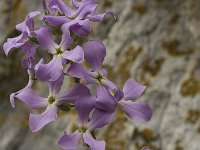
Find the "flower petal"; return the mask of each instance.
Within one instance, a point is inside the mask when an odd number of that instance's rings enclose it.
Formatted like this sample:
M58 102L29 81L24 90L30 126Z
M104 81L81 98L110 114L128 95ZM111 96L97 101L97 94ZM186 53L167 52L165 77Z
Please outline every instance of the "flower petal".
M109 80L105 78L101 80L101 83L107 88L113 92L117 92L116 91L118 88L114 83Z
M147 122L150 121L152 116L153 112L149 105L145 102L141 101L135 102L129 101L125 101L123 100L119 102L119 106L127 115L130 119L139 121L143 122Z
M55 105L49 105L46 109L42 114L30 114L29 121L30 129L31 127L32 132L36 132L38 131L46 125L50 123L51 122L55 121L57 116L57 106Z
M62 57L56 56L58 57L54 57L48 64L40 64L36 72L36 75L39 80L44 81L56 81L60 76L63 70Z
M86 36L90 33L91 29L91 23L89 19L86 19L82 20L77 20L77 23L76 23L70 27L71 31L75 33L76 35L81 36Z
M72 5L73 3L74 7L78 8L79 6L80 8L81 2L76 1L78 0L72 0Z
M87 82L89 82L93 79L89 77L87 71L85 71L81 64L75 63L73 63L69 68L67 71L67 74L73 77L80 78L86 81Z
M4 52L6 55L7 56L9 52L12 48L19 48L24 45L27 40L28 36L28 34L26 33L22 33L22 34L16 37L12 38L8 38L7 41L8 42L5 42L3 46Z
M31 88L24 88L24 89L17 93L15 96L17 98L25 103L30 107L33 109L37 109L42 108L46 106L47 106L47 99L42 97L40 97L37 95L36 94ZM11 103L13 106L14 108L14 97L12 96L14 96L12 93L11 95Z
M83 84L77 83L78 84L74 84L68 91L61 94L59 94L59 96L57 98L60 104L61 103L65 103L63 102L71 103L75 103L75 102L79 96L86 96L90 95L90 90L85 86Z
M105 87L101 85L97 85L96 89L97 91L96 106L99 109L111 112L114 111L115 111L115 109L117 105L117 103L114 98Z
M25 21L21 23L16 25L16 29L19 31L24 32L26 32L30 34L31 31L34 31L34 22L33 18L41 14L39 11L35 10L33 10L33 12L32 10L26 18Z
M91 68L95 70L95 71L99 71L106 55L106 49L103 43L99 41L95 40L91 40L93 41L90 41L83 45L83 49L85 58L88 63L90 64Z
M95 11L94 11L88 15L87 16L88 19L94 22L102 22L104 18L106 15L110 15L115 19L116 19L115 14L114 16L113 12L108 12L101 14L99 14Z
M83 134L83 139L84 143L88 144L89 145L91 150L105 150L105 145L106 145L105 141L100 141L96 140L92 137L91 133L88 132Z
M38 46L32 45L27 43L22 46L22 51L26 54L26 58L29 58L35 55L36 51L36 50Z
M93 12L96 8L97 7L96 0L82 0L80 7L71 15L74 16L78 19L83 19L89 14Z
M61 28L62 32L63 32L62 36L62 40L60 45L62 50L67 50L69 48L73 41L70 35L70 28L69 30L70 27L66 25L63 25Z
M95 96L87 95L89 96L81 96L77 99L75 104L77 112L78 112L78 120L81 125L86 125L88 122L90 112L94 109L95 103Z
M137 83L135 80L131 79L127 80L123 88L124 95L124 99L127 100L134 100L134 99L139 97L144 91L146 87Z
M69 21L69 19L65 16L45 16L41 19L44 21L48 21L49 24L53 26L60 26Z
M74 12L71 8L66 5L62 0L57 0L57 2L58 6L64 15L68 17L69 16Z
M118 88L114 96L115 99L118 103L124 96L124 95L123 91L119 88Z
M23 50L26 55L26 57L22 60L21 65L22 63L22 67L26 68L24 69L29 69L28 73L30 74L28 75L33 75L34 77L35 71L34 72L35 65L35 61L34 56L36 52L37 46L26 43L26 45L25 43L22 47L22 52Z
M77 130L76 132L72 133L74 134L68 135L66 133L62 136L58 142L58 146L63 149L66 150L76 150L78 145L78 143L81 139L81 135Z
M48 83L49 87L49 91L50 95L56 96L54 95L58 94L59 90L60 92L61 87L63 84L64 79L64 75L62 72L60 76L56 81L49 81Z
M89 128L91 131L97 128L101 128L103 127L112 121L112 119L115 114L115 112L109 112L98 109L95 109L95 111L93 113L89 123Z
M53 54L56 52L56 48L58 47L57 45L53 40L50 34L51 33L49 28L45 26L46 27L43 27L35 31L36 34L39 42L42 47L50 53Z
M56 15L56 12L60 10L59 9L57 5L57 0L48 0L46 3L46 0L41 0L41 3L44 10L46 14L55 15Z
M62 54L63 58L68 59L66 60L70 60L77 63L81 63L81 62L84 58L84 54L83 49L79 46L75 47L73 50L69 51L66 51Z

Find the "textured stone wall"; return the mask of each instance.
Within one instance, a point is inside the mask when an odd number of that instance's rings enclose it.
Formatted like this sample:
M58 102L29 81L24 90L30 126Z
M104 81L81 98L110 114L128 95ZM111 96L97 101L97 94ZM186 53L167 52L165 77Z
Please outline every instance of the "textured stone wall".
M113 121L113 123L102 130L98 131L98 138L104 138L107 142L107 146L106 150L138 150L144 145L150 145L151 150L199 150L200 132L200 28L200 0L98 0L100 5L99 10L113 10L116 14L118 19L115 23L113 20L106 19L100 26L95 24L93 30L94 34L91 37L97 38L103 40L107 48L107 55L105 63L105 67L109 70L109 78L122 86L127 79L131 77L148 86L145 93L141 98L149 102L155 112L151 122L147 124L141 124L129 121L122 112L118 111L118 115ZM28 112L30 111L22 102L17 102L17 107L13 110L9 103L9 94L14 91L23 87L27 78L23 75L24 70L20 69L20 59L21 53L15 51L7 58L0 52L0 93L1 97L0 106L0 150L42 150L46 149L50 150L54 150L58 149L56 145L58 137L62 134L64 129L73 130L76 126L75 112L71 112L70 114L60 113L57 121L49 125L39 132L32 134L28 126ZM39 0L0 0L0 44L8 37L18 35L14 28L15 24L21 22L29 10L39 8ZM36 85L36 90L42 85ZM40 93L46 94L43 89Z

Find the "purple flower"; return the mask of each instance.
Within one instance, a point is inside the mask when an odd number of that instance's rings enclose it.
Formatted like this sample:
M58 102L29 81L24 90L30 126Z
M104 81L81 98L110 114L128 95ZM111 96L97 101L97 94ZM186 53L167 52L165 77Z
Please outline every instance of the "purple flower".
M53 55L53 59L47 64L41 64L38 69L36 73L37 78L42 81L53 81L57 80L60 75L63 71L63 65L67 63L67 61L73 61L71 62L81 63L84 57L84 54L82 49L80 46L76 46L73 50L69 49L72 42L72 40L69 34L63 34L61 43L59 45L54 42L50 34L50 29L47 27L43 27L34 32L38 35L37 36L38 40L41 46L51 54ZM66 28L62 27L62 31L68 30Z
M125 84L123 88L123 91L119 89L117 90L115 95L114 96L113 98L112 94L103 86L98 86L97 89L97 95L95 107L102 110L107 111L115 111L115 110L117 106L125 112L128 117L132 120L134 120L142 122L147 122L151 120L152 114L153 113L151 108L150 107L146 102L142 101L133 101L137 98L142 94L145 88L146 87L139 84L135 81L131 79L129 79Z
M69 150L67 149L73 150L77 149L77 146L80 140L82 140L82 142L89 145L90 146L91 150L104 150L105 148L105 141L99 141L93 138L93 137L91 134L92 131L97 128L101 128L106 125L106 124L112 120L114 113L111 113L97 109L94 110L90 119L89 120L89 115L91 112L95 107L95 97L90 95L80 96L76 101L76 104L75 104L78 115L79 129L74 132L73 134L69 135L65 132L63 136L60 139L58 143L59 147L65 150Z
M14 38L8 38L6 44L5 42L3 46L4 52L7 56L9 52L12 48L23 48L24 45L27 44L28 40L32 37L35 36L34 31L34 22L33 18L39 15L41 13L38 11L31 11L29 15L26 17L25 21L17 25L16 24L16 28L17 30L22 32L21 35L18 36Z
M52 82L48 82L49 88L49 96L46 98L38 96L31 88L26 88L22 90L14 96L25 103L33 109L45 109L44 113L38 114L32 114L31 112L29 119L29 124L32 131L33 132L35 132L39 130L49 123L55 120L57 116L57 112L59 107L65 104L72 103L81 95L87 95L89 92L87 88L81 84L76 84L69 89L69 91L63 93L59 93L60 90L63 83L63 73L56 81ZM14 105L14 100L13 98L12 104Z
M102 68L102 64L104 60L106 53L106 49L102 42L95 40L93 40L88 42L83 45L84 56L85 60L89 63L90 67L90 69L89 70L85 70L81 65L76 63L72 64L67 73L72 76L83 79L87 84L92 84L101 85L111 90L116 90L118 87L113 83L107 79L107 74L106 70Z
M57 0L52 7L53 8L58 7L60 10L60 15L55 16L49 15L51 16L45 16L44 15L43 20L47 20L50 25L54 26L58 26L63 25L76 34L80 36L87 36L89 33L91 29L91 21L94 22L101 22L107 13L113 16L114 16L112 12L102 13L104 14L98 14L96 11L97 3L96 5L96 0L83 0L80 2L79 2L75 0L72 1L73 4L76 8L76 10L71 9L70 7L65 4L62 0Z
M26 70L27 68L27 72L29 76L28 84L22 89L16 92L11 94L10 97L10 102L14 109L15 105L14 104L14 100L15 96L21 92L26 89L31 89L34 81L35 79L35 73L38 68L39 65L44 63L43 59L42 59L36 64L35 65L35 61L33 57L29 57L29 53L30 54L28 51L27 49L26 53L27 51L26 57L24 60L23 58L22 65ZM34 50L35 48L33 47L23 47L29 49L31 52L33 48Z
M89 68L91 69L86 71L80 64L75 63L71 65L67 72L69 75L75 77L83 79L87 84L94 84L96 87L97 93L97 97L102 96L107 105L103 106L107 111L114 111L116 106L115 105L117 104L114 99L109 97L113 97L109 94L115 92L118 88L116 85L107 79L107 74L105 70L105 69L102 68L102 64L104 60L104 58L106 54L106 49L104 45L99 41L97 41L93 40L95 41L90 41L83 45L84 57L85 59L89 64L91 68ZM109 98L113 100L108 101Z

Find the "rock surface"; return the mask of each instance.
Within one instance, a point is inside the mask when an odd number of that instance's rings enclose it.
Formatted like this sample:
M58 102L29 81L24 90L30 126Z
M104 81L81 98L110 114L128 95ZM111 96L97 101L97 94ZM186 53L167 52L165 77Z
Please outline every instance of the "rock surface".
M107 18L101 25L94 25L92 37L103 40L107 48L107 56L105 62L105 66L109 71L109 78L117 83L122 87L125 81L131 77L135 79L139 82L147 85L147 89L145 93L141 98L147 100L154 110L154 115L151 122L147 124L142 124L129 121L120 110L112 124L99 131L97 138L106 140L107 144L106 150L138 150L144 145L149 145L152 150L199 150L200 130L200 43L200 32L199 28L200 24L200 1L196 0L173 0L175 1L163 0L98 0L100 5L100 11L107 10L113 10L118 18L116 22ZM24 86L27 79L23 71L20 67L20 60L21 54L17 51L13 51L11 55L7 58L0 52L0 78L1 84L0 93L1 97L0 108L0 150L42 150L46 149L51 150L59 149L56 144L58 138L62 135L64 130L73 130L76 126L75 112L67 114L60 113L57 121L49 125L39 132L32 134L28 126L28 116L30 109L20 102L16 102L16 108L12 109L9 103L9 94L14 91L18 90ZM39 8L39 1L23 0L0 0L0 43L3 43L7 37L12 37L18 34L14 29L15 25L23 20L26 15L30 10ZM39 89L42 85L37 85L35 89ZM45 90L39 92L45 94Z

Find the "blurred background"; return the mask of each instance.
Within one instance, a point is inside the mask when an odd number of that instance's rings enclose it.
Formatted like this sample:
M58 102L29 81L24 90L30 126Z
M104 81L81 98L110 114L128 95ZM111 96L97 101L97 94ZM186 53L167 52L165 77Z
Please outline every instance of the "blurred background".
M115 82L121 87L128 78L133 78L148 87L141 98L147 101L155 111L151 122L144 124L133 122L127 119L125 115L119 111L112 124L104 128L97 131L97 139L106 139L107 145L106 150L140 150L142 146L149 145L152 150L200 150L199 146L200 136L200 31L200 0L98 0L99 8L99 12L103 12L107 10L113 10L117 17L117 21L107 17L103 23L93 25L93 31L90 38L101 39L107 48L107 54L105 62L105 66L109 71L109 79ZM62 135L64 130L71 131L76 127L76 115L74 111L70 113L60 113L56 122L50 124L37 133L32 134L28 125L28 117L31 110L21 102L17 101L15 109L12 108L9 102L9 95L13 92L17 91L25 86L28 79L25 71L21 67L20 61L22 58L22 53L18 50L14 50L7 59L1 51L0 56L0 150L58 150L57 143L58 138ZM39 0L0 0L0 48L2 52L2 45L8 37L14 37L20 34L15 29L15 25L23 21L30 10L35 9L41 9ZM45 95L46 90L40 84L36 84L34 88Z

